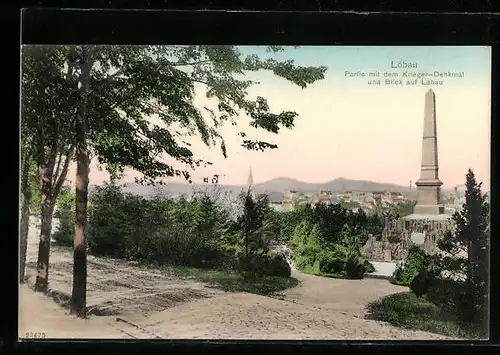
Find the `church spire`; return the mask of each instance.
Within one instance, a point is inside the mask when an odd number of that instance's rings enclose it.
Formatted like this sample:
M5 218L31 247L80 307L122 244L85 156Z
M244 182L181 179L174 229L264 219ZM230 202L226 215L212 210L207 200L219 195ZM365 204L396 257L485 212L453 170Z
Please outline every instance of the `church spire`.
M248 180L247 182L248 188L251 188L253 184L253 179L252 168L250 164L249 171Z

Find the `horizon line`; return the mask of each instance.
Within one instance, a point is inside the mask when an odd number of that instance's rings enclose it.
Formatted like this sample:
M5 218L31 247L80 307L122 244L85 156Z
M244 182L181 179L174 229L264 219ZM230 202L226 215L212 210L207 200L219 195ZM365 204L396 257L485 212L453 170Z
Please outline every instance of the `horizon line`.
M293 180L294 182L315 185L320 185L327 184L333 182L337 180L345 180L353 182L363 182L379 184L384 185L392 185L398 188L403 188L407 190L409 189L409 185L401 185L396 183L375 181L374 180L352 179L344 177L339 177L323 182L312 182L304 181L293 178L280 176L261 182L254 183L253 186L260 185L276 180L282 179ZM169 182L165 182L162 184L156 184L151 186L186 185L186 186L193 185L201 185L201 186L205 185L210 186L215 184L210 183L198 182L194 182L190 183L186 181L173 181ZM246 187L246 184L225 184L220 182L216 184L220 186L242 188ZM134 181L124 181L119 183L119 185L127 185L150 186L150 185L137 183ZM449 187L445 184L442 190L452 190L456 187L452 186ZM412 180L411 190L413 192L417 190L414 181ZM109 181L103 181L98 183L89 185L101 185L106 183ZM357 191L352 189L344 189L347 191Z

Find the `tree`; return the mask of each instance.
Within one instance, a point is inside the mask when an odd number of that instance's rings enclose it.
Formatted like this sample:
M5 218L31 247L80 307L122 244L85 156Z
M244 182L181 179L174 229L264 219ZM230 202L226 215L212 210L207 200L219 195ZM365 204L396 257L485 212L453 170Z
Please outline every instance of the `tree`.
M249 189L243 197L244 201L244 212L241 219L243 234L243 244L246 257L252 254L266 254L269 249L269 244L272 231L271 227L272 227L266 217L270 212L268 197L265 195L258 196L255 200L254 198Z
M86 289L87 267L87 240L86 236L87 222L87 207L89 176L89 169L90 161L87 143L88 127L88 101L91 69L95 54L93 46L83 47L80 60L81 72L79 81L80 99L76 123L76 158L77 162L76 181L76 220L74 244L73 284L71 302L71 311L81 317L86 316Z
M251 118L250 126L278 134L281 127L292 128L296 113L291 111L273 113L264 97L249 100L247 89L259 83L245 78L245 73L267 70L303 88L324 77L326 67L300 67L291 60L280 62L272 58L262 59L255 55L244 56L236 46L64 46L65 60L68 75L80 84L72 86L71 97L76 99L76 136L74 141L77 151L77 199L76 214L74 275L72 311L83 316L85 307L86 233L86 198L88 182L89 152L95 154L100 164L131 168L142 173L141 183L162 183L162 179L169 176L182 176L190 180L189 171L201 165L210 163L194 157L185 138L197 134L207 146L220 146L223 156L227 154L225 142L219 130L225 124L238 125L237 119L243 113ZM277 148L275 144L252 139L242 130L239 135L245 148L260 151ZM201 111L194 104L195 90L205 91L207 98L215 100L217 109L203 107ZM164 161L166 156L183 164L186 169L176 169ZM269 50L271 54L284 49L273 45ZM158 124L151 121L152 114L157 118Z
M30 144L23 144L23 156L35 159L37 163L40 182L40 189L36 195L41 195L40 204L41 222L40 239L35 290L43 292L47 291L48 285L50 238L52 226L52 216L56 199L65 180L73 150L71 143L73 106L74 101L68 86L72 79L64 73L65 53L64 48L43 46L24 46L22 54L22 124L23 136L30 139ZM25 264L23 259L21 265Z
M269 251L270 243L273 233L272 227L267 217L270 212L267 195L261 195L256 198L253 197L250 188L240 196L243 201L243 213L236 222L237 228L240 232L240 244L242 251L239 256L239 266L244 275L252 277L262 272L264 268L264 262L266 255Z
M20 262L19 277L20 283L24 283L25 275L25 268L29 227L29 223L31 199L31 191L29 183L29 177L31 161L31 152L28 147L25 146L22 150L21 178L21 209L20 232Z
M22 127L21 140L22 144L21 151L21 205L20 232L20 259L19 277L20 283L24 283L29 228L30 226L30 215L35 214L39 215L41 210L40 178L37 169L37 165L33 158L33 153L34 149L31 145L31 141Z
M466 178L465 202L461 210L454 213L453 217L456 227L455 231L446 233L438 245L441 250L447 253L441 260L443 268L450 276L458 274L464 276L465 280L462 284L462 296L458 306L458 313L465 321L477 321L484 320L487 315L489 244L489 206L486 200L486 195L481 192L481 183L477 183L473 171L469 168Z

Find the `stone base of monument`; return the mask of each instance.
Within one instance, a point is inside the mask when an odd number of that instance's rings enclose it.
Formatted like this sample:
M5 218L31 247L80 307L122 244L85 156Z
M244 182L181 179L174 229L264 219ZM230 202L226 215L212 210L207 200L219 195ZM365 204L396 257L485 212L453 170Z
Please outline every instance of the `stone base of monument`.
M398 262L381 262L371 261L371 264L375 267L375 271L371 273L366 273L364 274L365 278L371 278L386 279L390 280L392 277L398 265Z
M411 242L415 245L419 246L423 246L425 242L425 238L426 236L425 232L420 232L422 233L416 232L412 232L410 238Z
M414 208L414 214L425 215L440 215L444 214L445 209L443 205L419 205L417 204Z

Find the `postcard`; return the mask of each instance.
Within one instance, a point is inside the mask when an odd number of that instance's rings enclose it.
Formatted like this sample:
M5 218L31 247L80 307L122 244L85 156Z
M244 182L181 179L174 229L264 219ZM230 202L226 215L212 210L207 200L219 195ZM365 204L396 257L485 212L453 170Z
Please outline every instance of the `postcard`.
M22 50L20 192L19 339L199 339L336 340L443 340L488 338L489 295L491 48L482 46L196 46L107 46L25 45Z

